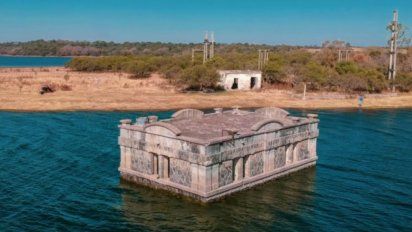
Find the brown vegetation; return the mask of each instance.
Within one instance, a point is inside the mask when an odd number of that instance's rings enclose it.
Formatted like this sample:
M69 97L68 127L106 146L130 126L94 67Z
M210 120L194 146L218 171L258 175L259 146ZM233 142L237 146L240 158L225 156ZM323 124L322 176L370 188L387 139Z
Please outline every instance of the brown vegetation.
M0 68L0 110L47 111L78 110L164 110L186 108L198 108L231 107L237 105L243 107L251 107L274 106L290 108L346 108L357 107L356 95L318 92L308 94L307 100L302 100L301 94L290 91L271 89L265 89L261 91L237 92L219 92L210 94L202 93L180 93L165 79L156 74L144 79L129 79L130 74L105 72L97 73L74 72L63 68L49 68L45 70L26 68L13 69L7 68ZM366 95L364 107L371 108L412 107L412 94L406 94L392 95L388 94ZM55 92L42 95L39 94L39 88L44 84L53 84L59 87ZM66 87L61 86L70 86L71 91L63 91ZM65 76L69 74L70 78L66 80Z

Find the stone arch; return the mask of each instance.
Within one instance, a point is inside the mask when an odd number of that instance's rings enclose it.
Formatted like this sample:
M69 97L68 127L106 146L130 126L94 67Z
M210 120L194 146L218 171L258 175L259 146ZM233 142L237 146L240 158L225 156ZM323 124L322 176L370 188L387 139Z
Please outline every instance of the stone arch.
M267 107L263 108L260 108L255 111L257 113L262 114L268 117L275 118L284 118L288 116L289 114L289 112L284 110L280 108L274 107Z
M184 110L180 110L174 113L172 116L173 119L184 119L195 118L199 118L203 117L204 113L204 112L201 111L196 109L182 109Z
M180 129L173 125L168 123L162 122L159 122L155 123L149 124L145 127L144 131L156 134L170 136L178 136L182 133Z
M310 154L308 145L308 141L307 140L297 143L293 151L294 160L299 161L306 159L310 157Z
M258 122L251 127L251 130L254 131L261 131L276 130L281 128L285 125L280 121L275 119L267 119Z

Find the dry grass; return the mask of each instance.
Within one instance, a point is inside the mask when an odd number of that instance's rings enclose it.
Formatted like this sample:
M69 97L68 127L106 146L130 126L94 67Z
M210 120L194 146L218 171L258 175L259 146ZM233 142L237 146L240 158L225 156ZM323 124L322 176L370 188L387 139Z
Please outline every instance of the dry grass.
M186 108L200 108L231 107L237 105L243 107L253 107L274 106L292 108L348 108L357 107L356 96L349 96L327 93L308 94L307 100L301 100L300 96L285 90L280 91L271 89L259 91L241 92L222 92L210 94L198 93L177 93L172 86L155 74L146 79L129 79L127 74L111 73L84 73L74 72L61 68L14 68L0 68L0 110L37 111L84 110L162 110ZM374 95L366 96L364 107L373 108L412 107L412 94L407 94L398 96L384 95ZM50 84L59 86L56 92L40 95L39 90L42 84Z

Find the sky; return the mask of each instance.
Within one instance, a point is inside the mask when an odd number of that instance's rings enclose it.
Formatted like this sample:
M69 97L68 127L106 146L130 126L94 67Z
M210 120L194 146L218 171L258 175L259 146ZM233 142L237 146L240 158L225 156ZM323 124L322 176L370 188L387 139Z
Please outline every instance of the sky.
M297 45L319 45L326 40L343 40L357 46L381 46L386 45L389 35L386 28L392 18L393 9L398 9L400 22L412 29L412 0L0 0L0 42L23 41L42 39L86 40L91 41L99 40L119 42L130 42L151 41L188 43L193 42L201 42L205 31L214 31L217 42L224 43L246 43L280 45L278 44Z

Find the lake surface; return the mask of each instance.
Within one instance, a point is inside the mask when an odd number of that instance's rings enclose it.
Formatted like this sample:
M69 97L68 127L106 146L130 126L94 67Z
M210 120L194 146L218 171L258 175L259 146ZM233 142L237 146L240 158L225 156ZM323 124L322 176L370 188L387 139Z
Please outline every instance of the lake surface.
M170 230L175 231L204 230L289 231L412 231L412 110L383 110L379 111L320 111L320 137L318 141L319 160L317 166L246 191L235 194L221 201L206 206L168 193L135 186L120 181L118 172L119 150L117 143L118 130L117 121L124 118L135 118L143 113L110 113L88 112L58 113L22 113L0 112L0 231L78 231L103 230L107 231L150 230ZM169 117L172 112L155 113L162 118ZM303 113L295 110L296 115Z
M60 66L64 66L66 62L67 63L72 59L69 57L41 57L19 56L1 56L0 54L0 67L45 67Z

